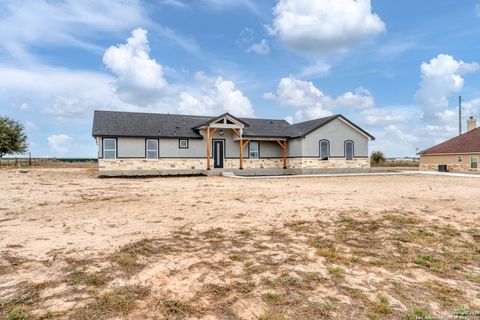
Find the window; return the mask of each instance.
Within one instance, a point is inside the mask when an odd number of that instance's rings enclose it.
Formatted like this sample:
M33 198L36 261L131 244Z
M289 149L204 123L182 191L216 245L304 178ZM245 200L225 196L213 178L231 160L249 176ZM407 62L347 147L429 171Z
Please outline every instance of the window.
M321 140L320 143L320 159L323 160L328 160L328 159L330 156L330 150L329 141L327 140Z
M147 159L158 159L158 140L156 139L147 139L146 142L146 151Z
M179 139L179 148L184 149L190 148L189 147L189 140L187 139Z
M457 159L458 164L459 163L463 163L463 156L458 156Z
M258 141L250 141L249 146L249 158L252 159L259 159L259 145Z
M478 167L478 156L476 155L472 155L471 158L471 168L473 169L477 169Z
M104 159L116 159L116 139L104 139L103 142L103 151Z
M354 145L353 141L345 141L345 156L346 160L353 160L354 154Z

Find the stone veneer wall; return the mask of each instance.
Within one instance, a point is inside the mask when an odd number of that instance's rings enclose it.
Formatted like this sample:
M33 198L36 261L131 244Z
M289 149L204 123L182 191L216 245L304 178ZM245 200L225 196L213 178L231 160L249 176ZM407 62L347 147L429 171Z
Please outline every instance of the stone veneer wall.
M109 160L99 159L99 171L114 171L125 170L129 171L142 170L204 170L206 167L206 159L160 159L156 160L136 159L123 159Z
M354 160L347 161L343 158L331 158L328 160L322 160L319 158L289 158L286 166L290 169L342 169L347 168L366 169L370 168L370 163L369 158L354 158Z
M109 160L99 159L99 172L118 171L146 171L163 170L167 171L176 170L206 170L206 159L201 158L197 159L177 159L170 158L168 159L149 160L143 159L123 159ZM370 168L370 163L368 158L356 158L351 161L347 161L341 158L332 158L326 161L318 158L287 158L287 168L292 169L337 169L348 168L365 169ZM266 158L264 159L244 159L243 166L246 169L283 169L283 158ZM224 159L224 169L239 169L239 159ZM213 170L213 159L212 159L210 163Z

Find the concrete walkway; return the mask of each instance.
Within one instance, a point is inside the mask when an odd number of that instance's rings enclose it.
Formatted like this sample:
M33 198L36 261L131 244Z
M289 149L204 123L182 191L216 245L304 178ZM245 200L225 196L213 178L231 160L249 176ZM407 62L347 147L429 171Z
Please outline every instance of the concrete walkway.
M452 173L447 172L425 171L417 171L405 170L407 171L385 172L361 173L354 173L332 174L316 174L294 175L268 176L240 176L236 175L232 172L223 172L222 175L227 177L241 179L282 179L300 178L313 177L338 177L361 176L377 176L400 175L425 175L448 176L456 177L479 178L480 180L480 175L474 174Z

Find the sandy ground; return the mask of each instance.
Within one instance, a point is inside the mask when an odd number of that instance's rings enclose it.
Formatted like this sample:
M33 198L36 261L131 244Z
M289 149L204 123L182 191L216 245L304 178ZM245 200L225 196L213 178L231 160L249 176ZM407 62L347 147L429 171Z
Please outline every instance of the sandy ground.
M93 169L32 169L27 173L10 170L0 170L0 246L2 256L0 274L0 317L27 314L33 318L54 318L262 319L352 319L397 319L466 310L478 310L480 303L480 179L428 176L392 176L246 180L217 177L98 179Z

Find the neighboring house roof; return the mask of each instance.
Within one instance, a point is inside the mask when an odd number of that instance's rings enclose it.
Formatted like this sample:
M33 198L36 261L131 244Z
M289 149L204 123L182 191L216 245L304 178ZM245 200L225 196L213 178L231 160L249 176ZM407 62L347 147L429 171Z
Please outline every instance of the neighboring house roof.
M293 138L302 137L335 119L340 117L355 128L374 140L373 136L357 126L341 115L337 115L304 122L297 123L293 125L284 120L249 118L237 118L227 113L217 117L184 115L128 112L104 111L95 110L94 115L92 134L94 136L150 137L168 137L203 138L197 129L216 121L227 115L245 124L245 128L243 128L243 136L248 137L264 137Z
M476 128L467 132L444 142L422 151L417 154L423 155L432 154L448 154L465 153L480 152L480 128Z

